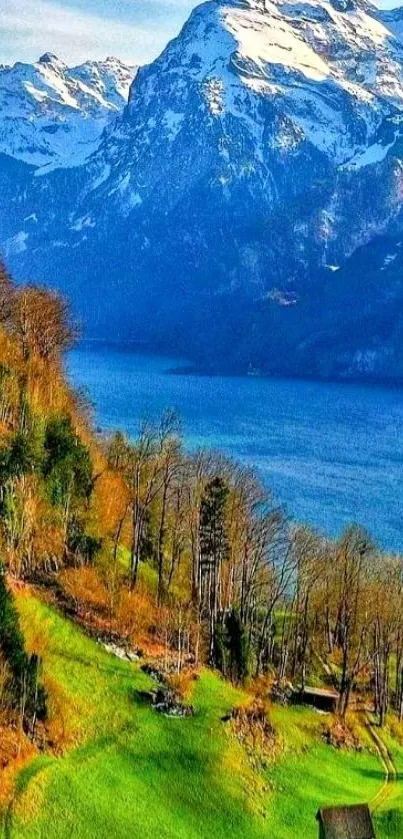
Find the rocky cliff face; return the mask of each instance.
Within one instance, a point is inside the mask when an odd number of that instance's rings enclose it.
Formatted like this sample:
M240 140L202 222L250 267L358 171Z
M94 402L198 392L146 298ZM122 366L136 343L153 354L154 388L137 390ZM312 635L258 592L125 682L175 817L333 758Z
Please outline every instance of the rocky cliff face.
M68 291L93 331L150 341L154 345L186 352L204 366L279 373L384 377L402 375L394 338L400 327L398 256L391 277L382 266L402 232L403 48L390 20L364 0L315 0L303 2L261 0L210 0L196 9L180 34L153 64L138 71L124 113L106 127L94 154L74 169L60 168L38 179L38 171L7 156L0 167L2 239L11 267L21 276L41 276ZM393 329L380 328L379 316L393 298ZM375 273L371 253L381 235L386 250ZM357 264L363 278L352 280ZM366 330L358 328L364 317Z

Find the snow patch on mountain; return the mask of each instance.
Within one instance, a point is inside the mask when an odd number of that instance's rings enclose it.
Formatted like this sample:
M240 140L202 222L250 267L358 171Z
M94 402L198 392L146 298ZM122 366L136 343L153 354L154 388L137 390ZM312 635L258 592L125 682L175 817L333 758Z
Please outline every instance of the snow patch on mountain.
M345 166L345 168L356 169L376 164L384 160L389 151L394 145L394 141L386 145L379 143L375 143L371 145L364 151L351 158Z
M195 90L213 118L221 120L231 115L249 124L257 156L262 159L262 106L266 102L290 119L283 123L284 137L274 137L272 143L291 148L306 139L337 163L342 164L366 149L383 118L403 108L403 47L377 15L377 10L365 0L239 0L210 0L196 8L178 38L171 42L154 64L142 70L133 86L128 111L135 128L137 112L146 113L149 121L142 126L143 142L155 123L154 109L158 110L164 96L166 114L186 114L191 91ZM172 126L170 120L163 119L167 135L175 138L186 123L186 116ZM125 120L124 135L132 133L129 120Z
M178 113L169 109L165 113L164 117L164 121L169 133L170 139L173 140L177 135L179 133L180 127L184 119L184 113Z
M21 253L26 250L27 247L26 242L28 238L28 234L24 231L20 231L14 235L4 242L3 248L5 256L8 257Z
M127 101L130 86L138 68L128 66L113 57L101 62L87 62L79 67L69 68L59 59L51 53L46 53L33 65L18 62L12 67L0 66L0 152L37 167L37 173L44 174L61 167L81 166L97 148L103 131L108 123L122 111Z

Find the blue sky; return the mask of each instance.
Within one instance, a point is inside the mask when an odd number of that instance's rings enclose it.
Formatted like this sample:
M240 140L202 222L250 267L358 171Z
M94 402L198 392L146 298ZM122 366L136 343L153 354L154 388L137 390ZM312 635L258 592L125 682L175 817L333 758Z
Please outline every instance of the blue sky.
M170 38L176 35L187 18L191 9L196 6L199 0L0 0L0 63L12 63L17 60L32 62L46 51L52 51L69 64L79 63L87 59L104 58L108 55L115 55L130 63L144 63L156 57ZM397 4L393 0L380 0L379 5L387 8Z
M47 51L52 51L69 64L79 63L86 59L104 58L108 55L114 55L131 63L144 63L156 57L170 39L178 33L193 7L198 4L198 0L0 0L0 63L10 64L17 60L31 62Z

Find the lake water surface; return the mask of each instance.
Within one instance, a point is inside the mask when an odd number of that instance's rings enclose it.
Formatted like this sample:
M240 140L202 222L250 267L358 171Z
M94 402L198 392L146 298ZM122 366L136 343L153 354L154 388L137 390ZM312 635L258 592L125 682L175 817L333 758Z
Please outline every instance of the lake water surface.
M308 522L330 535L336 535L346 523L356 521L366 526L384 548L403 551L403 390L317 382L234 377L212 377L190 374L172 375L168 371L181 365L178 360L140 354L133 351L96 345L82 345L68 356L68 371L75 387L84 387L94 405L97 424L104 430L118 428L135 437L143 417L158 418L166 408L175 408L181 416L186 444L190 449L200 446L218 449L242 462L256 467L280 504L284 504L296 519Z

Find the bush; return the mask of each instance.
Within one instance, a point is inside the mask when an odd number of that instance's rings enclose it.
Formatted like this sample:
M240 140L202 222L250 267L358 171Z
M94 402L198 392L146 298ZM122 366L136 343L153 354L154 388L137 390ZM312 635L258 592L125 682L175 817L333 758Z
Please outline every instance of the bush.
M35 441L30 438L26 433L18 432L12 439L9 446L0 452L0 483L4 485L8 480L30 474L34 473L38 466L40 459Z
M258 764L264 764L275 757L280 747L275 730L270 721L270 706L267 700L256 699L250 703L244 704L233 709L231 716L232 729L237 738L242 744L253 761Z
M96 609L99 611L106 611L108 604L108 592L95 568L89 567L84 567L77 569L69 569L62 572L60 576L60 581L65 592L70 597L76 602Z
M191 697L195 681L197 680L198 675L195 671L189 670L185 670L178 674L171 674L167 676L165 680L167 685L171 688L176 697L183 701L188 701Z
M338 715L331 719L330 723L325 725L323 729L323 738L325 742L337 749L345 749L349 750L360 751L362 747L355 721L350 717L343 721Z
M156 612L154 603L147 593L141 591L127 592L127 590L121 590L116 613L116 626L119 633L131 643L142 643L147 639L151 632L154 624Z
M66 547L69 554L82 560L87 565L91 565L102 546L102 539L90 535L85 532L84 525L77 516L73 516L70 520L68 525L67 540Z

